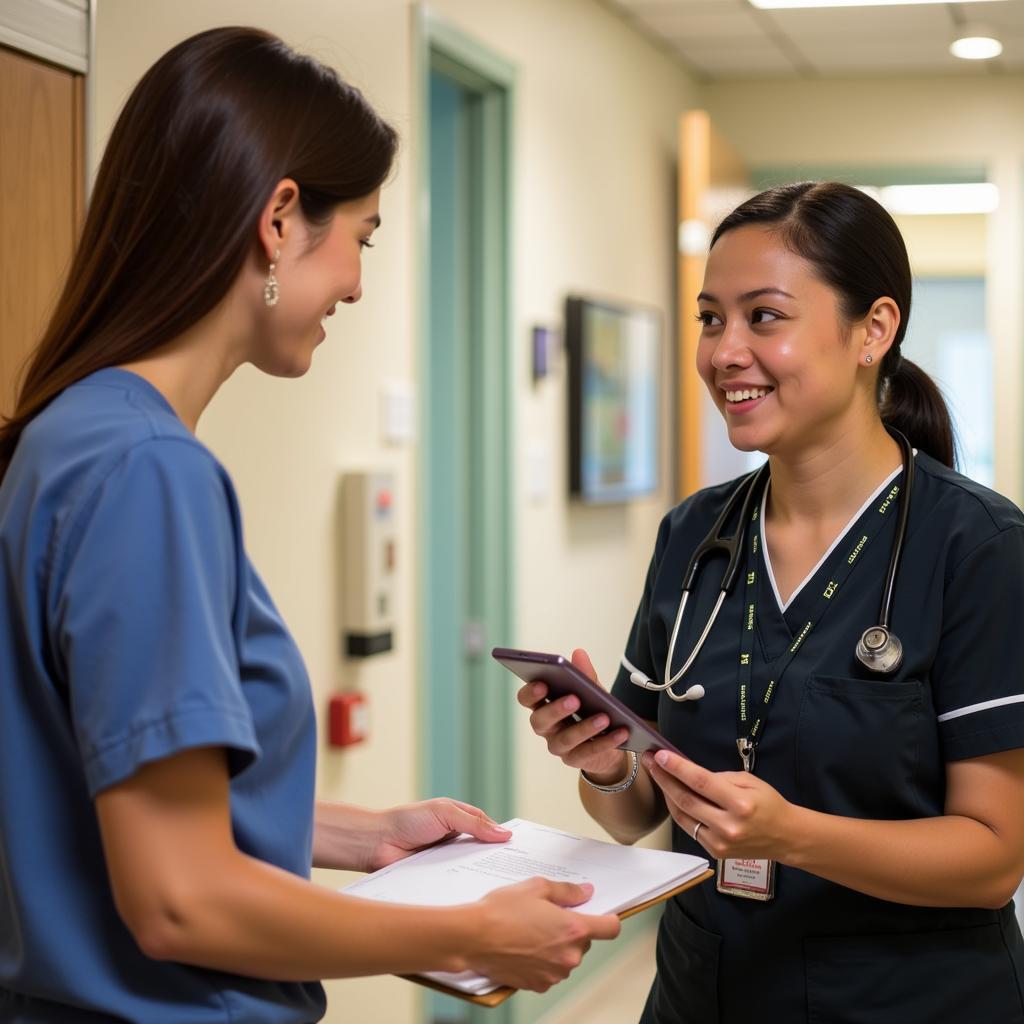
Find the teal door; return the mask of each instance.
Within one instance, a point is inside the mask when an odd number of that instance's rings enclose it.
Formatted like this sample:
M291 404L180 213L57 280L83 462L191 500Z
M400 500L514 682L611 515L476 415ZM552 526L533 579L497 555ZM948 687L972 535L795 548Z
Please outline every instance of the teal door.
M423 777L426 796L451 796L480 806L499 821L512 816L512 736L514 680L489 657L491 646L511 644L513 593L511 534L512 459L508 199L509 76L506 68L482 68L462 38L431 30L425 81L428 152L424 171L424 205L429 214L424 241L424 302L422 364L424 427L421 524L423 637ZM508 1009L483 1010L449 997L430 995L425 1018L433 1024L509 1021Z
M508 63L420 7L418 15L421 151L420 205L424 215L421 250L423 447L420 514L422 657L421 707L424 795L457 797L482 807L499 821L512 816L514 805L512 724L519 711L514 700L516 680L488 656L492 646L514 646L513 499L513 401L516 366L511 325L511 145L515 76ZM531 1024L602 972L615 953L657 921L650 912L627 921L618 943L597 943L571 978L545 995L521 992L500 1008L486 1009L433 993L426 995L424 1020L433 1024Z
M471 596L474 572L470 525L475 517L472 476L471 424L472 382L470 224L472 212L467 190L468 164L467 98L459 85L433 71L430 76L430 305L429 342L424 370L429 398L427 510L426 537L429 604L426 611L429 677L425 693L429 694L428 796L451 795L470 800L470 685L475 660L465 656L465 629L473 614Z

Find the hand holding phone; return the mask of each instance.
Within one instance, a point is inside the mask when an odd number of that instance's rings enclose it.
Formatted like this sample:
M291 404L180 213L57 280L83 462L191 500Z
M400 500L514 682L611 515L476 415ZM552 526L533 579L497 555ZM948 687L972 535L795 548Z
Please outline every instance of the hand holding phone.
M678 754L678 750L650 725L564 657L556 654L496 647L492 652L493 657L526 683L543 682L548 688L547 701L557 701L572 695L579 701L578 710L571 716L580 725L567 727L566 732L574 730L571 738L578 747L584 738L592 738L596 744L606 746L608 750L623 749L638 752L665 749ZM605 716L608 727L586 736L585 724L597 716ZM601 738L620 732L625 738L619 743L601 744Z

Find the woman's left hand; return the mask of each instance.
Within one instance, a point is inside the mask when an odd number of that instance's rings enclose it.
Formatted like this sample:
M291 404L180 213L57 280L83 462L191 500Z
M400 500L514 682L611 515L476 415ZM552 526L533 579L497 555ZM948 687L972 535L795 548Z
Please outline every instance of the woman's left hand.
M380 832L369 852L368 871L376 870L406 857L420 849L461 833L467 833L482 841L497 843L507 841L512 833L502 828L480 809L472 805L447 798L437 798L380 812Z
M702 824L696 840L714 857L765 857L777 860L784 860L789 833L787 825L793 806L772 787L749 772L712 772L687 759L660 750L656 755L645 753L642 760L652 778L664 793L669 813L682 830L692 837L697 824Z

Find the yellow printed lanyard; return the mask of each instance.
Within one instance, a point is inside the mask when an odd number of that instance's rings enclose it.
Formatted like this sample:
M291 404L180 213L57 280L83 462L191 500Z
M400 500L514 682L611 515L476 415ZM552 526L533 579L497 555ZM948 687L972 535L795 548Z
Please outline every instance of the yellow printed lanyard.
M871 540L880 533L887 515L900 492L900 485L896 482L876 508L875 513L858 533L852 548L836 553L829 562L828 581L817 601L811 615L788 648L767 667L768 683L760 699L755 703L752 698L752 680L758 577L763 568L763 554L760 541L760 522L761 502L755 500L749 526L750 542L748 546L739 652L737 720L737 748L745 771L753 771L756 748L763 736L768 715L783 676L811 632L821 621L829 608L836 603L838 592L842 590Z

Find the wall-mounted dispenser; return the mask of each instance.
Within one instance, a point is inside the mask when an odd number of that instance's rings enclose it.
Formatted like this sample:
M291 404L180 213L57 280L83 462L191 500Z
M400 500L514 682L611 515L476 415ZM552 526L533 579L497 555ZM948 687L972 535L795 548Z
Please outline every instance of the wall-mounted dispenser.
M347 472L341 482L341 517L340 558L343 650L350 657L364 657L389 651L393 644L397 567L394 474L385 471Z

